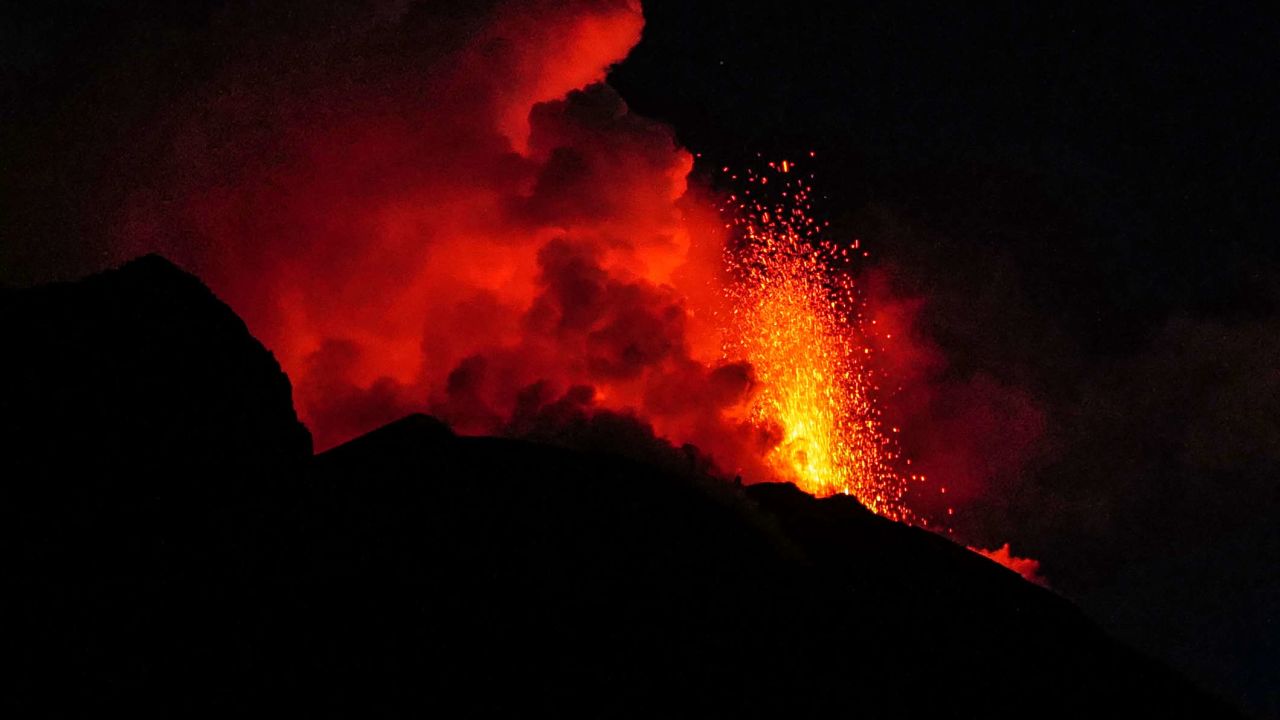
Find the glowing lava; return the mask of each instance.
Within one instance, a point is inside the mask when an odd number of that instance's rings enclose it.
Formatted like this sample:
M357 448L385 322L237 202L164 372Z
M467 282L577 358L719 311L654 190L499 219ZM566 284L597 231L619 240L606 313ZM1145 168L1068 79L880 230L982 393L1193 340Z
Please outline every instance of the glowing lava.
M767 171L743 175L749 189L730 198L730 208L741 239L724 250L732 279L726 290L731 308L727 324L726 357L750 362L760 385L749 411L748 422L775 441L764 460L776 474L815 495L850 494L879 515L910 522L914 517L904 503L906 479L894 469L894 448L881 429L871 394L874 384L866 360L871 351L861 327L860 303L850 274L842 266L848 263L848 253L819 238L823 226L809 217L811 188L792 174L794 163L770 163ZM765 189L772 176L774 189Z

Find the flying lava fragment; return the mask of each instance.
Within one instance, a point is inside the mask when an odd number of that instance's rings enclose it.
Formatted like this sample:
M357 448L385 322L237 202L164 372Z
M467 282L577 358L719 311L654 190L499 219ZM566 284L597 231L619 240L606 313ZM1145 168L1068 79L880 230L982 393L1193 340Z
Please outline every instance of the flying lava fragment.
M767 201L748 189L730 210L741 236L738 243L726 245L725 258L733 278L726 289L732 308L726 323L726 354L750 362L761 385L750 408L750 423L774 433L775 443L764 456L773 472L815 495L850 494L875 512L900 521L913 517L904 502L906 484L896 467L897 454L882 430L872 394L873 379L865 357L870 351L860 327L860 302L848 270L841 272L848 253L821 238L822 226L809 216L811 187L803 182L779 178L784 188ZM748 185L765 185L769 172L787 174L794 166L787 160L770 164L765 174L747 173Z

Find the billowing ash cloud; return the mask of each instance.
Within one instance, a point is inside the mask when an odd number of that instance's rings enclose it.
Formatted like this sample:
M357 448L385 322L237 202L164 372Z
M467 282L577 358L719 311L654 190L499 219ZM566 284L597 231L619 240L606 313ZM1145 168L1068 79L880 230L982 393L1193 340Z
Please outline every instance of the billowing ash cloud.
M697 444L732 471L751 461L741 445L752 440L721 412L748 399L754 382L750 366L719 361L719 338L711 326L719 257L710 203L693 201L685 183L693 158L677 145L669 127L635 116L602 77L638 41L643 23L638 2L602 1L501 3L478 11L396 4L339 26L310 24L299 40L264 45L260 37L241 41L248 48L170 114L173 139L160 182L134 196L120 234L125 249L161 249L206 278L276 353L294 381L299 408L323 449L414 409L429 409L464 431L583 437L611 423L614 436L648 434Z

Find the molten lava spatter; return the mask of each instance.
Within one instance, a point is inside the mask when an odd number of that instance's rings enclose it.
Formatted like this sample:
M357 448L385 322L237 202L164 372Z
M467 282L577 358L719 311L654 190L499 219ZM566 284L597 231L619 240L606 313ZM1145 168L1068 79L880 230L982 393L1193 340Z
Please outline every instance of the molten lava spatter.
M809 217L811 187L794 173L794 163L784 161L742 175L748 188L730 198L730 211L741 238L724 250L732 281L726 290L732 306L726 324L725 356L750 362L760 385L749 412L749 422L775 440L765 460L774 473L815 495L849 494L877 513L896 520L911 521L915 518L904 502L907 479L895 469L896 451L881 427L872 395L873 379L866 360L871 350L861 326L860 302L847 267L848 250L837 248L819 236L824 225Z

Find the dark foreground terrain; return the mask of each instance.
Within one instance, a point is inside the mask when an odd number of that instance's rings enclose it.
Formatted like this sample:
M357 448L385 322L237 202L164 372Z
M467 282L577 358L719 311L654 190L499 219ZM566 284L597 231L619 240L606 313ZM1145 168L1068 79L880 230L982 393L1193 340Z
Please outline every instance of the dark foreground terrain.
M411 416L316 457L292 406L288 378L237 317L195 279L155 256L80 282L0 295L5 350L0 356L0 506L6 577L5 649L17 668L3 701L11 718L110 709L166 714L527 715L543 708L557 715L777 715L1002 717L1059 716L1222 717L1233 713L1168 670L1111 640L1063 599L935 535L878 518L848 498L816 500L787 485L733 486L690 471L664 470L615 456L496 438L459 438L429 416Z

